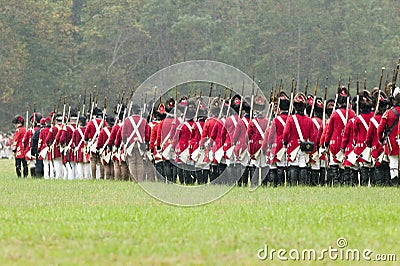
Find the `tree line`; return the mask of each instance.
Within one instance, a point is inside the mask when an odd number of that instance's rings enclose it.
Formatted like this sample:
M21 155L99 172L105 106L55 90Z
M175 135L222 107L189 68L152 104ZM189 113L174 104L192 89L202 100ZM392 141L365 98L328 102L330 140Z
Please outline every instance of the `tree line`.
M0 2L0 130L11 129L10 122L14 114L23 114L27 106L31 111L35 102L38 110L48 114L60 97L67 96L77 99L79 94L94 92L113 100L117 94L138 86L148 77L157 71L172 64L188 60L205 59L220 61L234 66L260 81L259 86L266 95L282 79L285 90L289 92L292 78L296 80L298 89L304 88L307 80L313 83L318 79L323 84L328 77L329 94L333 96L340 75L346 82L350 76L353 89L356 75L361 79L366 79L368 89L378 85L381 67L386 66L389 81L400 53L400 16L400 2L393 0L384 1L366 0L321 1L293 0L274 1L270 0L191 0L126 0L122 1L78 0L27 0L21 1L12 0Z

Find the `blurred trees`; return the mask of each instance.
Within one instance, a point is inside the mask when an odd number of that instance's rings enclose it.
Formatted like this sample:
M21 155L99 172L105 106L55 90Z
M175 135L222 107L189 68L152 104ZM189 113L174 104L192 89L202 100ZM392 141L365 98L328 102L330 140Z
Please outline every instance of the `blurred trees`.
M137 86L149 76L162 68L178 62L199 59L217 60L234 66L261 81L260 85L265 93L282 79L285 90L289 90L291 79L296 79L299 89L304 88L307 78L311 84L317 79L322 80L328 77L331 97L334 93L340 74L345 81L350 77L355 88L355 75L360 74L360 79L367 78L368 88L378 85L381 67L394 68L400 53L400 28L400 2L392 0L388 1L367 0L363 1L329 1L285 0L281 1L261 0L223 0L219 1L205 0L126 0L122 1L78 0L27 0L21 1L12 0L0 2L0 129L9 129L12 116L23 113L27 104L32 110L33 102L37 103L38 109L46 114L51 111L60 97L65 95L77 100L77 95L97 91L100 96L107 96L112 102L117 94Z

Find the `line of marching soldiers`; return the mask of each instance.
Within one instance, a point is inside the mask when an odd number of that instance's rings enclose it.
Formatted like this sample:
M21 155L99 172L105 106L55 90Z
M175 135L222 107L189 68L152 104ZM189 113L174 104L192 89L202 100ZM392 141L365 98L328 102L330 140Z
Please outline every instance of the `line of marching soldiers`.
M28 176L28 162L30 162L32 176L43 175L45 179L104 179L127 180L131 178L138 182L147 181L156 181L186 184L200 184L211 183L245 186L249 183L277 186L288 185L329 185L363 185L398 185L399 146L397 140L400 111L400 96L398 87L388 96L377 88L371 92L364 90L351 99L346 87L339 87L335 99L326 100L316 96L299 93L289 96L282 91L268 103L263 96L243 97L236 95L228 99L199 97L189 98L183 96L178 102L171 98L164 103L154 103L148 108L131 103L128 108L122 104L118 105L114 117L99 108L94 108L89 118L72 113L66 117L60 114L52 114L44 119L38 112L30 116L31 125L27 130L22 116L17 116L12 120L16 128L13 149L15 153L17 176Z

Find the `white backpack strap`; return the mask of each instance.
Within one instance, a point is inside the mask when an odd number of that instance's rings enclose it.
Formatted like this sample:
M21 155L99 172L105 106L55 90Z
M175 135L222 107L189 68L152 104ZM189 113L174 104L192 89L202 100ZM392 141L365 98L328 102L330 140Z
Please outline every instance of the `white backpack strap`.
M245 117L243 117L242 120L244 123L246 127L247 129L249 124L249 123Z
M196 121L196 125L200 133L200 137L202 135L203 129L198 121L197 123Z
M344 126L346 126L347 122L346 117L345 119L344 115L340 110L340 109L336 111L341 119L343 123Z
M375 117L372 117L370 121L370 123L371 121L373 125L377 128L378 128L379 124L376 120Z
M237 125L237 120L234 118L236 117L232 115L231 118L234 125L235 128Z
M362 123L364 126L366 130L367 132L369 127L367 124L365 120L362 116L361 114L359 117L359 118Z
M143 140L141 135L140 134L139 129L141 122L142 124L143 118L140 118L139 122L138 120L138 124L136 124L131 115L129 118L128 118L131 123L131 124L133 128L131 135L128 138L126 142L128 144L129 144L133 137L136 135L137 138L140 143L143 143Z
M188 128L191 133L192 131L192 127L188 122L184 122L184 124L182 125L184 125Z
M312 118L312 120L318 131L319 131L320 127L320 125L317 120L316 118Z
M278 116L276 117L277 119L282 125L284 128L286 125L286 123L281 116Z
M297 117L297 115L293 115L293 118L296 128L297 131L300 139L300 141L304 141L303 135L300 127L299 124Z
M263 139L264 139L264 135L263 131L264 132L261 128L257 120L255 119L252 120L258 131L262 138Z

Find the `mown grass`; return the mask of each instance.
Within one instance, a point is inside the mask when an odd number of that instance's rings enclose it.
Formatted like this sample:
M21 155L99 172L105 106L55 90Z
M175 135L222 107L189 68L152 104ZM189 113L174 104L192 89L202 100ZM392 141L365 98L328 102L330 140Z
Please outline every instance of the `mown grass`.
M161 265L237 265L270 264L271 260L261 261L257 259L257 252L267 244L270 249L322 249L330 247L337 248L336 240L343 236L348 242L348 248L362 250L367 248L376 253L396 254L400 261L400 219L399 188L264 188L251 192L243 188L236 188L216 202L203 206L191 208L166 205L150 197L136 184L124 182L96 181L51 181L16 178L12 161L0 160L0 265L14 264L21 265ZM308 263L333 264L340 262L326 258L322 261ZM282 263L275 257L273 264ZM359 261L358 265L365 265L367 261ZM296 264L290 259L286 264ZM343 260L342 264L350 263Z

